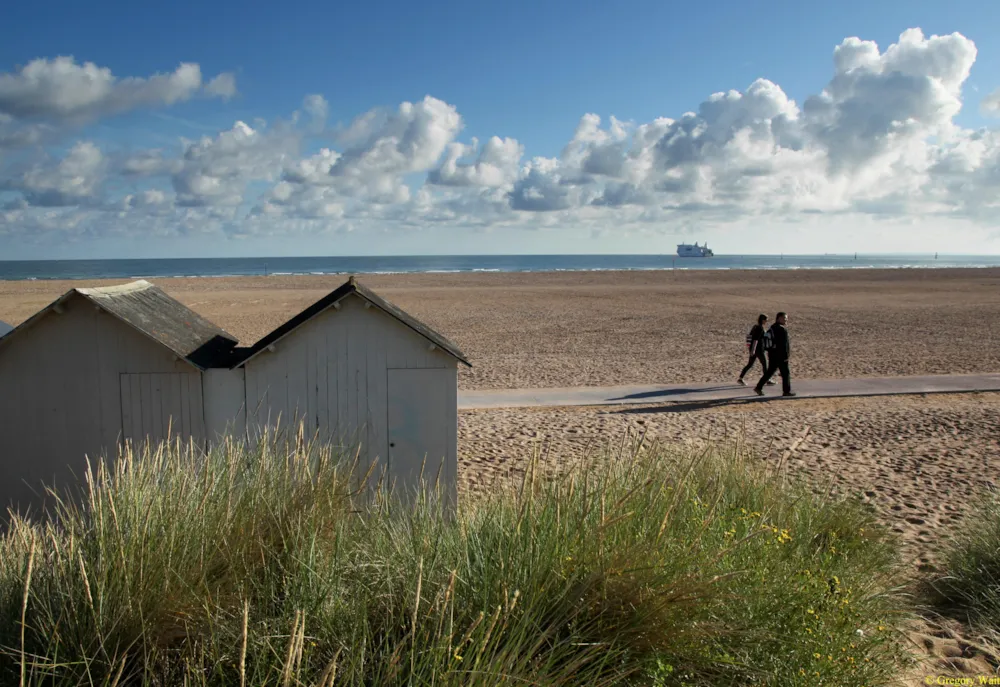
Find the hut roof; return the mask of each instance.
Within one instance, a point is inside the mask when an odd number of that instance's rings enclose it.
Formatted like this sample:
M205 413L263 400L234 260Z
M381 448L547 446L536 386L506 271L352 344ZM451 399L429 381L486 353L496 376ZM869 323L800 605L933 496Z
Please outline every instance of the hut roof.
M467 366L473 367L467 358L455 344L439 333L357 282L352 275L348 281L271 332L243 352L239 357L234 367L244 364L296 329L349 295L356 295L400 322Z
M168 295L157 287L144 280L138 280L127 284L108 287L72 289L4 336L0 337L0 347L17 337L51 312L60 312L64 304L71 299L81 297L200 369L218 366L222 360L228 362L237 342L235 338Z

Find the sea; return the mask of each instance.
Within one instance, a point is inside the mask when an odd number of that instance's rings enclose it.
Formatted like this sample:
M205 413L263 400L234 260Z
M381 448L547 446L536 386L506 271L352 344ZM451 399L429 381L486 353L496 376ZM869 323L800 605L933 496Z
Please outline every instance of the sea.
M438 273L589 271L721 270L873 269L964 268L1000 267L1000 256L926 255L885 254L877 255L720 255L706 258L680 258L673 254L655 255L503 255L445 256L297 257L117 259L108 260L0 261L0 280L111 279L190 277Z

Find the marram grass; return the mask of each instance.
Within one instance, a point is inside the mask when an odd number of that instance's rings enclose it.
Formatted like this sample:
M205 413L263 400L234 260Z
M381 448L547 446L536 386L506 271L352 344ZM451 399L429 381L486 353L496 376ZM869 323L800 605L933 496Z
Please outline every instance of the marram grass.
M351 456L300 441L267 440L252 451L233 443L203 455L177 444L122 455L114 467L90 473L85 498L62 502L45 525L15 519L0 543L0 684L63 685L726 685L877 685L895 677L904 654L894 631L903 603L893 587L895 564L892 545L867 514L851 502L825 500L781 485L741 445L717 444L699 453L633 441L557 478L543 478L530 467L523 482L464 499L455 517L443 519L432 498L405 509L390 499L372 505L351 492Z
M994 491L979 496L945 552L943 572L922 585L923 595L931 609L943 615L956 618L983 632L997 644L1000 639L1000 496Z

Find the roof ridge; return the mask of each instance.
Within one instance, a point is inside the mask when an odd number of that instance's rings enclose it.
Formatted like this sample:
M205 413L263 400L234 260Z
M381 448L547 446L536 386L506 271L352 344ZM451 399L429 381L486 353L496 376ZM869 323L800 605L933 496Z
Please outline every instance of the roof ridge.
M85 288L79 287L74 289L77 293L87 296L113 296L143 290L150 288L157 288L152 284L146 280L140 279L125 284L103 287L93 287Z

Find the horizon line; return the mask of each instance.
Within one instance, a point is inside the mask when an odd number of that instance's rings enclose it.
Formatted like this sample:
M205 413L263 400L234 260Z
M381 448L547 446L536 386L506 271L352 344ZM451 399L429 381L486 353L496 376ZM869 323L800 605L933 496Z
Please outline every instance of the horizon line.
M35 262L149 261L206 260L295 260L318 259L451 258L508 258L531 257L658 257L680 258L674 253L449 253L429 254L373 254L351 255L261 255L245 256L233 255L223 256L117 257L0 259L0 264ZM838 253L715 253L714 258L780 258L865 257L947 257L1000 258L1000 253L892 252L852 252ZM711 258L686 257L682 259L697 261L713 259Z

